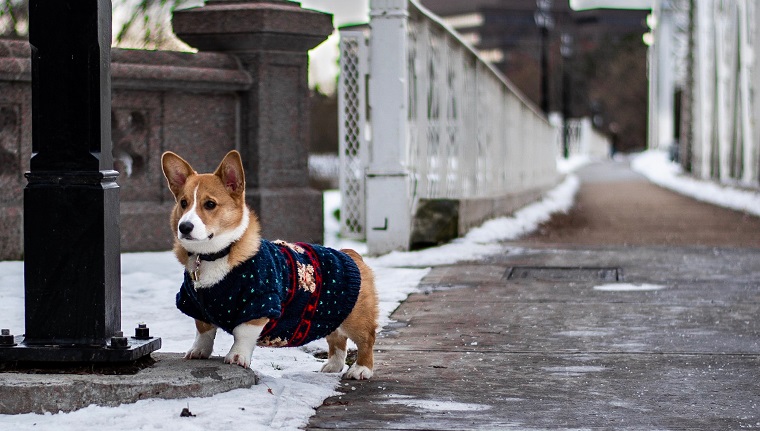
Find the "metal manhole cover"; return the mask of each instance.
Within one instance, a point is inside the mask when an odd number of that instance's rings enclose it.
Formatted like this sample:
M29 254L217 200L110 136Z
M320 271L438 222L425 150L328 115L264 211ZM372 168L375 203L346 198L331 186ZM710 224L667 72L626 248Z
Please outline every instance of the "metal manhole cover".
M520 267L513 267L507 271L507 280L527 280L550 281L598 281L613 282L622 281L622 269L613 267L537 267L524 266Z

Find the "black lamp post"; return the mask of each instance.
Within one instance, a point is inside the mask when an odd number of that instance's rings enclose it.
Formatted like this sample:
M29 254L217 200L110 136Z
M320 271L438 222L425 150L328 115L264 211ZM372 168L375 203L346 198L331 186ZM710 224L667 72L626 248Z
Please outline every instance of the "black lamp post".
M549 109L549 87L548 62L549 29L553 28L554 22L551 13L552 0L536 0L536 4L537 8L534 14L534 20L540 31L540 81L541 98L540 102L541 108L545 115L548 115Z
M161 347L161 338L151 338L142 327L131 337L125 337L121 330L119 190L116 180L118 174L113 168L110 116L111 106L110 56L112 7L110 0L32 0L29 5L29 26L32 68L32 156L24 194L25 336L13 336L5 330L0 338L0 361L97 362L119 362L136 360Z
M573 54L573 37L569 34L563 33L561 37L561 46L560 50L563 61L562 74L562 122L563 120L562 133L563 157L567 159L569 156L569 144L570 132L569 128L570 106L571 91L570 60Z

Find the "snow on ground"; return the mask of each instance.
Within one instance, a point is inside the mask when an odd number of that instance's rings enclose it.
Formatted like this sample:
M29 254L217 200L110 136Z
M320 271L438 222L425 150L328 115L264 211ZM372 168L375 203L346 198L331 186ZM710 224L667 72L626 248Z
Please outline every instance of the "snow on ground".
M181 429L186 430L229 429L236 425L254 429L294 430L304 426L324 399L336 393L337 385L351 385L339 380L340 375L318 373L324 360L316 359L311 353L327 348L323 339L302 348L256 348L251 365L261 376L261 384L249 389L236 390L206 399L194 398L174 400L146 400L118 407L91 406L72 413L8 415L0 415L0 429L74 431L84 427L101 430L125 430ZM367 260L375 271L380 299L382 327L390 322L390 315L409 294L417 291L419 282L428 272L430 266L454 263L458 261L475 259L505 250L496 242L515 238L534 229L554 212L569 210L578 187L578 179L571 175L541 201L525 207L514 215L487 222L464 237L442 246L415 252L396 252ZM175 307L175 295L182 281L182 269L170 251L154 253L127 253L122 255L122 327L129 333L139 322L147 322L153 335L162 337L162 352L184 352L193 343L194 326L190 318L181 314ZM0 314L3 325L16 334L24 333L23 288L23 264L19 262L0 262ZM338 192L329 192L325 194L326 245L338 248L353 248L360 252L367 252L363 243L337 238L338 224L332 213L339 205ZM232 344L232 337L220 331L214 349L214 355L225 355ZM179 414L184 407L188 407L197 417L180 419ZM567 171L581 164L575 162Z
M634 158L631 163L632 168L645 176L651 181L661 186L702 201L760 216L760 192L756 190L744 190L726 185L720 185L710 180L701 180L691 177L682 175L682 169L678 164L670 162L665 151L650 150L643 153Z
M442 246L410 252L392 252L383 256L369 260L372 265L382 267L411 266L433 266L450 264L463 260L474 260L503 251L505 247L497 242L515 239L534 230L542 223L548 220L552 213L568 211L572 205L574 198L579 186L579 179L574 175L568 175L561 184L546 194L544 198L517 211L513 216L494 219L486 222L479 227L473 229L464 236Z
M254 353L252 366L261 376L261 384L249 389L240 389L205 399L147 400L114 408L91 406L72 413L11 415L0 415L0 429L65 431L86 428L104 430L140 430L173 429L193 430L226 429L241 425L247 428L293 430L304 426L316 408L342 384L339 374L317 373L323 362L310 354L327 348L323 339L302 348L271 349L258 347ZM505 247L497 242L516 238L533 230L555 212L568 211L580 183L574 175L570 175L542 200L524 208L513 215L486 222L463 237L443 246L412 252L396 252L366 260L375 270L381 305L381 326L389 323L391 313L418 285L431 266L449 264L465 259L472 260L503 251ZM192 344L194 333L193 321L175 309L174 297L182 281L182 269L170 252L132 253L122 255L122 323L128 333L139 321L148 323L151 333L162 338L162 352L183 352ZM702 200L760 215L760 197L757 193L733 189L681 176L677 166L668 162L665 153L649 151L633 159L632 167L656 183ZM24 330L23 267L22 262L0 262L0 314L3 326L18 334ZM339 224L332 214L339 205L338 192L326 192L325 197L325 244L338 248L352 248L366 254L366 244L338 238ZM565 175L588 162L587 158L577 157L558 163L558 170ZM601 291L655 290L662 287L650 285L596 286ZM225 355L232 343L232 336L219 332L213 355ZM180 419L179 412L187 406L197 417ZM419 408L435 409L427 404ZM474 410L480 406L464 406Z
M560 158L557 159L557 169L559 173L564 174L568 174L573 172L583 166L591 162L591 158L587 155L572 155L568 159Z
M432 400L421 400L408 396L397 396L391 396L381 404L394 404L401 405L418 409L422 413L429 411L441 412L462 411L483 411L491 409L490 405L462 403L452 401Z
M630 292L649 291L660 290L666 287L662 285L648 284L636 284L614 283L611 284L607 284L595 286L593 288L594 290L610 292Z

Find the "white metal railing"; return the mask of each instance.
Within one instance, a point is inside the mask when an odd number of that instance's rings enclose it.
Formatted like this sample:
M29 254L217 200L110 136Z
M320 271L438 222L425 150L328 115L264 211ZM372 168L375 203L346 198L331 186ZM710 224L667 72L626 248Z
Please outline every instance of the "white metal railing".
M681 138L686 140L681 157L695 175L704 178L714 178L724 182L738 182L757 187L760 176L760 143L757 126L760 122L760 106L757 102L757 90L760 86L760 68L757 64L757 48L760 44L757 16L758 0L656 0L653 7L654 42L650 51L650 132L649 147L654 148L667 148L680 143L675 141L674 106L675 89L683 89L684 105Z
M582 118L569 119L567 124L568 132L568 150L569 155L583 155L595 158L604 158L610 155L611 148L609 138L594 128L590 118L586 117ZM562 151L564 144L564 131L562 121L563 120L559 119L554 125L556 131L555 136L555 146Z
M369 60L363 59L365 35L360 32L341 32L340 123L342 168L342 233L347 236L366 237L370 254L409 248L413 213L419 199L464 199L493 198L545 188L556 181L556 151L553 128L535 106L527 101L502 75L480 57L452 30L414 0L371 0ZM363 86L366 81L362 72L354 73L354 66L368 64L368 98ZM363 117L369 105L370 118ZM358 203L364 197L366 204Z
M752 99L759 72L754 65L756 53L754 47L757 42L757 26L754 0L740 0L727 2L714 0L694 1L695 58L693 97L694 108L693 129L693 166L696 173L704 178L713 176L723 181L736 180L757 184L758 178L758 145L754 128L759 116Z

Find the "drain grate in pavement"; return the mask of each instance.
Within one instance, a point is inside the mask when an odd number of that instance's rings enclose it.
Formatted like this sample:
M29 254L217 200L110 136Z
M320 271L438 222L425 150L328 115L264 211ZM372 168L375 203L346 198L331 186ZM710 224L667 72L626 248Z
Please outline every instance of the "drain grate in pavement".
M594 281L615 282L622 281L623 277L622 273L622 269L613 267L541 267L521 266L519 267L513 267L508 270L506 275L508 280L527 280L550 281Z

